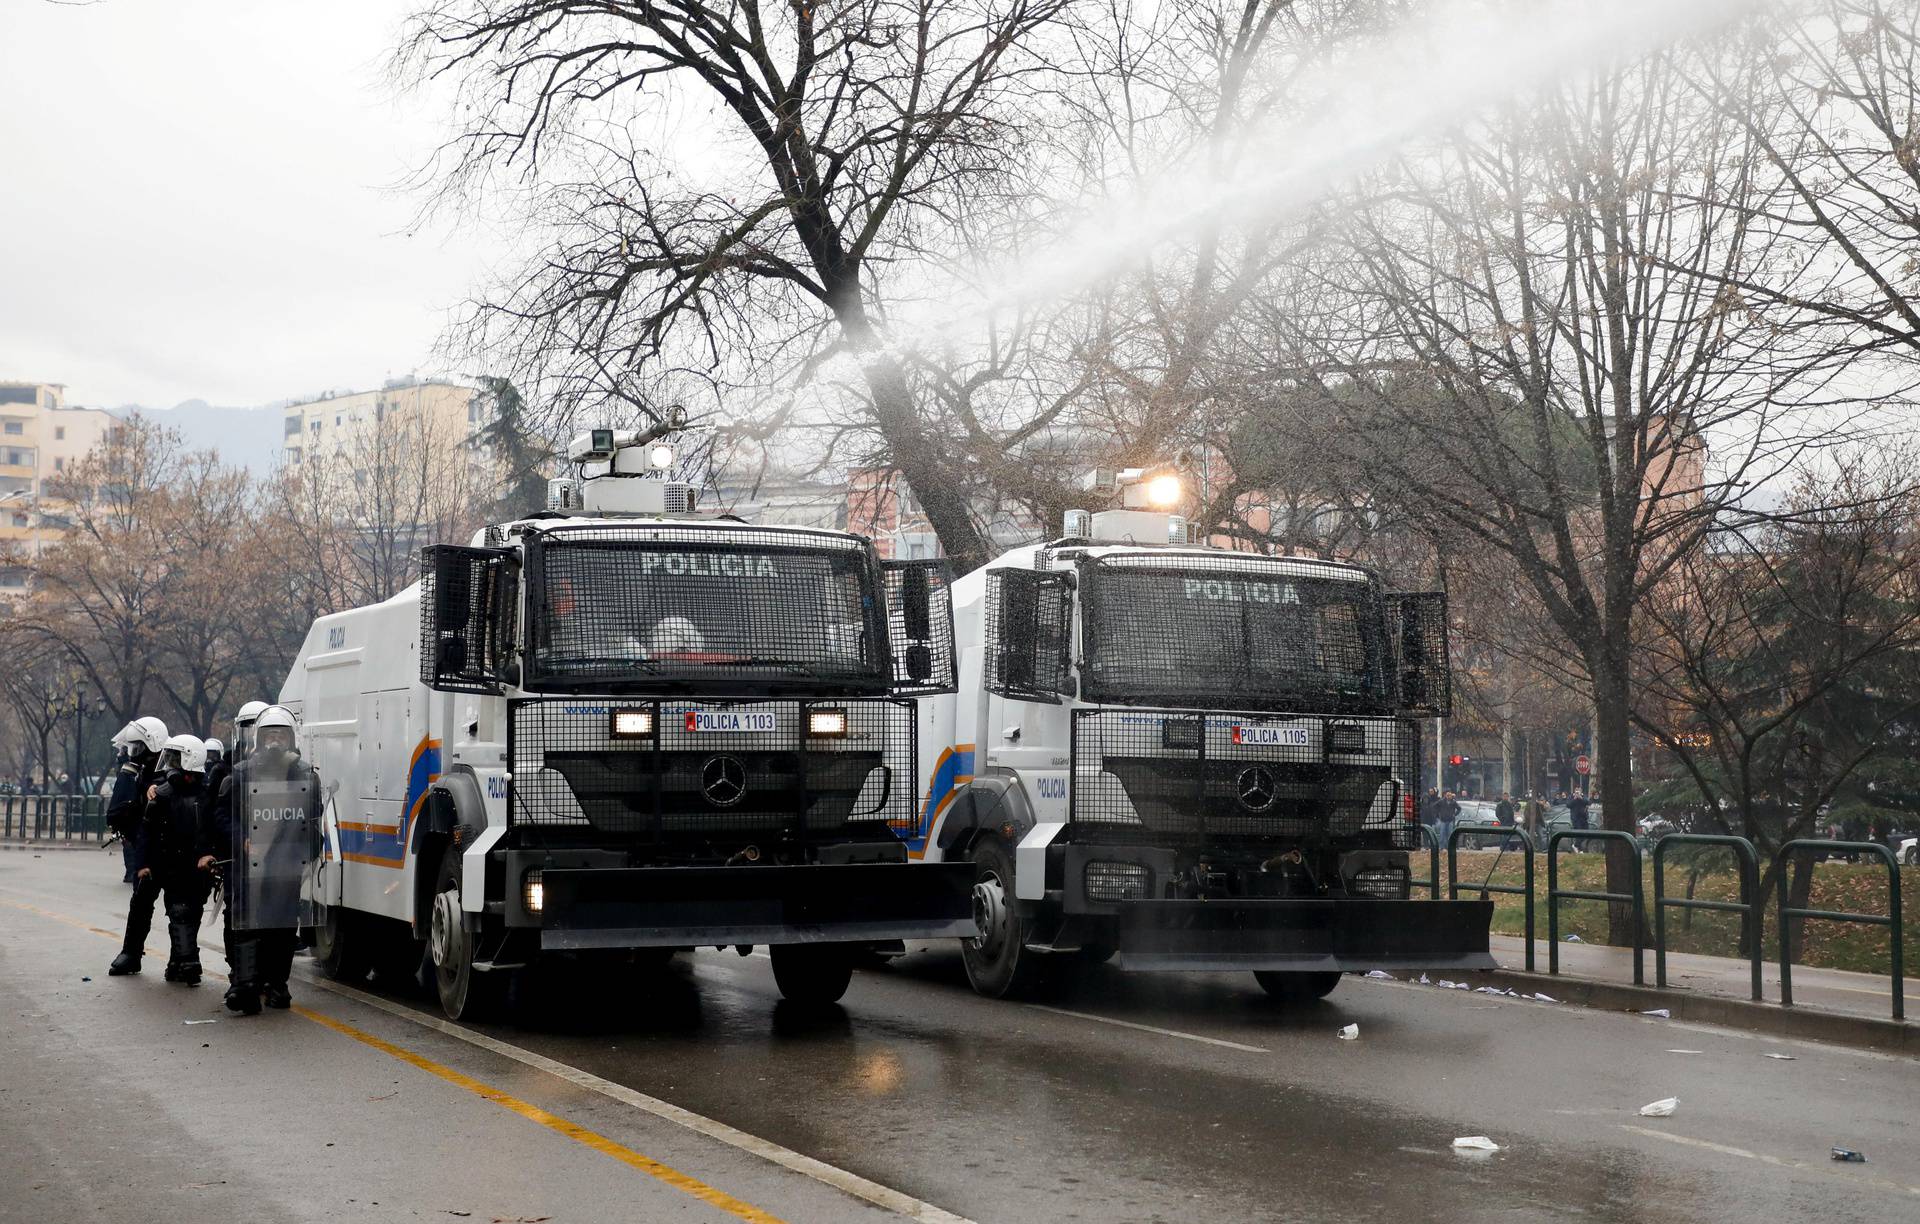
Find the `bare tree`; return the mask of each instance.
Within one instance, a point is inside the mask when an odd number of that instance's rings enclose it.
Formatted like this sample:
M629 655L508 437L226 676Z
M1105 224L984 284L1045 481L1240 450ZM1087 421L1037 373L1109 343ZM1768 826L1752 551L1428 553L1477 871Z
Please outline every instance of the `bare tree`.
M694 373L724 386L792 377L838 355L856 361L872 431L916 492L947 551L968 567L986 560L987 549L969 508L961 454L919 397L887 333L887 283L965 205L1006 190L1026 74L1045 67L1025 47L1064 8L1064 0L870 0L829 8L795 4L519 0L501 5L450 0L419 12L403 58L409 72L458 80L461 120L441 185L454 193L517 179L536 195L532 220L547 247L518 282L478 313L480 343L510 345L519 369L558 408L609 397L651 412L647 364L706 350ZM658 117L662 105L710 105L707 138L722 164L679 173L633 137L630 123Z
M1311 445L1354 466L1366 483L1403 500L1437 538L1453 537L1506 557L1567 646L1594 698L1599 782L1607 828L1632 830L1630 739L1636 618L1713 528L1751 513L1753 496L1849 433L1843 415L1821 412L1846 357L1814 343L1793 313L1759 310L1724 292L1723 282L1779 260L1779 236L1751 224L1763 187L1752 178L1759 158L1751 126L1701 102L1685 85L1696 51L1681 48L1551 90L1429 152L1411 155L1373 186L1383 203L1354 210L1346 257L1326 274L1358 289L1341 325L1289 329L1285 375L1322 391L1323 414ZM1616 855L1613 887L1626 891L1626 862ZM1625 938L1625 914L1615 913L1615 939Z
M1910 452L1849 455L1831 475L1804 477L1791 498L1792 517L1722 534L1678 566L1674 597L1650 602L1645 609L1634 720L1676 759L1699 792L1709 828L1746 835L1766 854L1792 838L1813 835L1851 777L1874 756L1912 751L1904 732L1920 713L1920 543L1913 534L1920 512Z

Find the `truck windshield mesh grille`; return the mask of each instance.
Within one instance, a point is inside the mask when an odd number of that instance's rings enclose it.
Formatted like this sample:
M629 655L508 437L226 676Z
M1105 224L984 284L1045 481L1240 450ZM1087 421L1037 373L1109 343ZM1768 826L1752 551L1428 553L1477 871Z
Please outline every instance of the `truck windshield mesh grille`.
M1373 582L1353 571L1260 556L1166 554L1093 557L1081 562L1083 626L1082 696L1093 701L1205 706L1225 702L1240 708L1326 709L1378 714L1391 710L1383 606Z
M1237 838L1307 839L1354 838L1411 848L1418 834L1404 818L1403 798L1416 770L1417 725L1407 720L1134 709L1075 710L1072 726L1070 821L1106 839L1203 842Z
M884 690L892 675L875 559L867 542L856 537L737 528L561 528L529 534L529 687L602 691L619 686L774 694L797 687Z
M896 700L744 701L619 701L540 699L512 702L509 723L510 792L509 823L525 827L591 827L599 832L691 841L710 835L787 833L828 838L916 828L915 725L911 703Z

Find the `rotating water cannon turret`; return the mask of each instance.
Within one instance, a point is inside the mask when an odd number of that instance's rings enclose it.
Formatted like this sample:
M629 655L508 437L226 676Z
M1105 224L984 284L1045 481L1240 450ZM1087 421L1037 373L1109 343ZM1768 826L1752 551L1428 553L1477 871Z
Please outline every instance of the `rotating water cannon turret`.
M662 421L646 429L592 429L576 435L567 446L567 459L575 468L571 476L549 481L548 509L555 512L589 515L676 515L693 513L698 502L693 486L677 478L678 453L671 437L688 426L685 409L674 405Z
M1084 490L1117 501L1119 507L1090 513L1081 509L1067 512L1064 535L1094 543L1126 543L1144 545L1193 543L1191 527L1184 516L1173 512L1185 503L1188 493L1186 474L1193 465L1190 453L1183 450L1170 462L1121 469L1095 468L1082 475L1081 485Z

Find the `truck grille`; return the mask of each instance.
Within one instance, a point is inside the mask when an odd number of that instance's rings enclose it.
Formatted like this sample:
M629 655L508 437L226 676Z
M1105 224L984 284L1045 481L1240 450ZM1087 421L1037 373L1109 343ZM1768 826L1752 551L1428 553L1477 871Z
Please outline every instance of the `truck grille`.
M1224 838L1308 839L1388 832L1396 845L1412 847L1418 834L1404 818L1402 798L1416 773L1417 724L1395 719L1221 713L1127 708L1075 710L1072 724L1070 821L1107 839L1193 842Z
M839 835L916 828L915 723L910 702L881 699L694 701L632 701L568 698L523 700L510 703L508 755L511 765L509 823L534 827L589 827L601 833L687 839L719 834ZM809 715L818 712L830 726L836 711L844 712L844 735L808 735ZM722 717L750 730L693 729L694 715ZM627 734L614 735L614 712L629 715ZM651 716L649 729L637 736L630 730L640 714Z

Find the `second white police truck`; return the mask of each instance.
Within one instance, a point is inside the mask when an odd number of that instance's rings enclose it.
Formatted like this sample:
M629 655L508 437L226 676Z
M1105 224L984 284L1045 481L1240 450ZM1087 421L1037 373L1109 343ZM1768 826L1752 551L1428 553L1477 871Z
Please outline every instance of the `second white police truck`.
M1325 996L1345 971L1399 967L1490 968L1487 901L1411 901L1408 851L1419 846L1413 796L1421 719L1447 714L1450 694L1444 594L1390 594L1370 571L1354 565L1232 551L1189 543L1184 521L1164 509L1181 499L1177 470L1104 473L1101 482L1125 504L1102 513L1070 512L1066 537L1012 551L954 583L959 690L920 700L920 749L927 794L910 853L930 864L970 864L978 937L962 946L973 987L989 997L1023 993L1069 954L1142 970L1251 970L1272 995L1301 999Z
M830 1002L844 992L858 948L974 935L967 863L930 871L909 863L904 839L919 814L913 697L952 687L951 617L943 562L880 562L869 540L840 531L752 526L728 516L698 514L691 487L670 478L675 456L662 430L583 433L570 448L575 478L554 483L550 512L485 528L471 545L426 548L421 582L383 603L317 619L279 697L302 721L302 742L324 789L324 845L312 882L314 952L329 973L351 979L380 964L405 974L431 967L444 1011L459 1019L498 997L514 972L544 957L602 958L610 965L681 947L767 945L779 988L788 998Z

